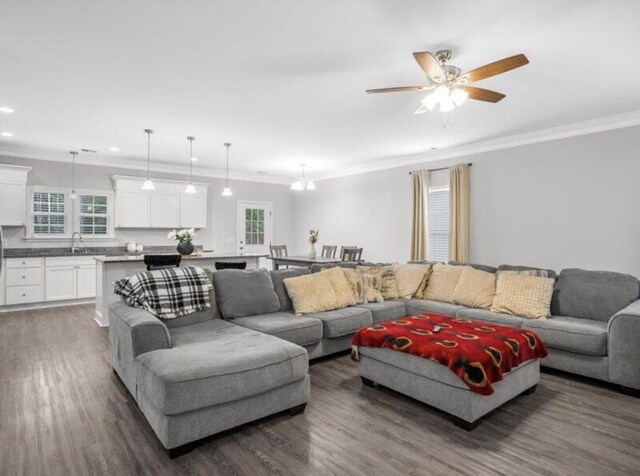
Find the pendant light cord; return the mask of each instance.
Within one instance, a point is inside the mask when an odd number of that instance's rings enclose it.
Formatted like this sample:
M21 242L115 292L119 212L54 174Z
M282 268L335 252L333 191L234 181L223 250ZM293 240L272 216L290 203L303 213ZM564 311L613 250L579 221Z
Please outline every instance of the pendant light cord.
M150 137L153 132L153 130L149 129L145 129L145 133L147 134L148 138L147 162L148 173L147 174L147 180L150 180Z
M190 144L190 154L189 158L190 170L190 184L192 184L192 175L193 155L193 142L196 138L192 136L188 136L187 139L189 140Z
M229 147L232 145L229 143L225 143L226 149L226 187L229 187Z
M75 151L71 151L70 153L72 154L72 192L75 192L75 175L76 177L75 168L76 155L79 153Z

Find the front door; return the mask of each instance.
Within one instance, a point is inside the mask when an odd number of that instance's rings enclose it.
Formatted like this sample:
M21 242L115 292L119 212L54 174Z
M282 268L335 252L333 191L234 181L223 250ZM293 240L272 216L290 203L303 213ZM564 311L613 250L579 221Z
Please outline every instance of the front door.
M269 254L269 247L272 237L272 204L265 202L252 202L238 201L238 252L251 253Z

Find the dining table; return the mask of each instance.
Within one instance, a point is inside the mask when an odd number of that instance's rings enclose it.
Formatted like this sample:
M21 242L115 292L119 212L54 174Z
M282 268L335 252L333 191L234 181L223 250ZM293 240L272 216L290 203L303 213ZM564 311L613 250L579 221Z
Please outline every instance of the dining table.
M266 258L272 260L274 270L278 270L282 266L305 267L310 268L315 264L324 264L337 263L343 261L339 258L333 257L319 257L311 258L306 255L299 255L295 256L283 256L281 257L273 256Z

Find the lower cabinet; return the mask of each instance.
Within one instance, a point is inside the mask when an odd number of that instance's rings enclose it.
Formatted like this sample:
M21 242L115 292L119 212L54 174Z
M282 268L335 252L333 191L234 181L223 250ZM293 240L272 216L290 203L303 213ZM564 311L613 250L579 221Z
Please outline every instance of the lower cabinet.
M76 269L76 298L92 298L96 296L96 265L95 262L90 265L79 265Z
M58 257L54 258L47 258L45 267L46 273L46 301L67 300L95 297L96 291L96 264L92 257Z
M46 266L46 301L67 300L76 298L77 293L76 290L77 275L76 266Z

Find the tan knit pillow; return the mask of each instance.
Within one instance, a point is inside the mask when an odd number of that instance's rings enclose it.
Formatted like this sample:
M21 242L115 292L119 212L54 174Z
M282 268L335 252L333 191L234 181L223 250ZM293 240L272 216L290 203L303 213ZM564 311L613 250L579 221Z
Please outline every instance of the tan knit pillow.
M295 314L299 316L304 314L320 312L340 308L340 300L336 292L331 274L322 272L282 280L285 286L293 305Z
M509 273L499 273L497 279L496 293L491 310L492 312L510 314L530 318L545 319L550 313L550 305L553 291L554 281L552 278L547 278Z
M393 267L397 283L399 297L403 299L409 299L415 295L425 277L429 272L430 266L427 264L398 264Z
M345 307L361 303L363 302L361 280L354 269L348 269L340 267L336 267L332 268L324 269L321 272L330 274L332 282L340 303L340 307Z
M381 277L377 275L365 273L361 275L363 287L365 303L384 302L384 298L381 290L382 286L381 281Z
M424 292L423 299L433 300L447 302L453 302L453 294L464 267L448 265L437 263L433 268L426 288Z
M453 303L476 308L490 309L493 303L496 290L496 274L477 270L469 266L463 266L463 270L453 293Z
M376 276L379 276L381 281L381 291L384 299L396 299L399 297L397 280L392 266L357 266L356 269L362 273Z

